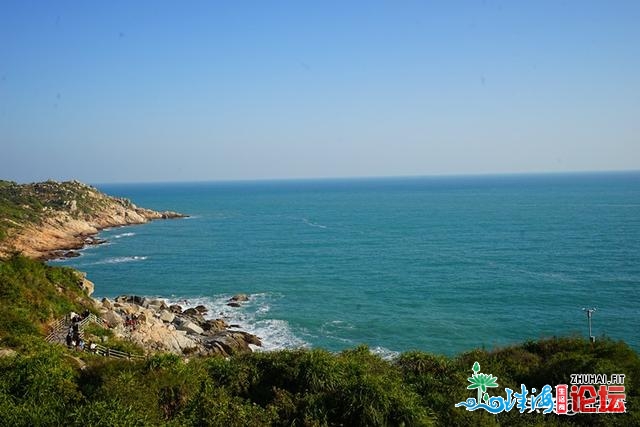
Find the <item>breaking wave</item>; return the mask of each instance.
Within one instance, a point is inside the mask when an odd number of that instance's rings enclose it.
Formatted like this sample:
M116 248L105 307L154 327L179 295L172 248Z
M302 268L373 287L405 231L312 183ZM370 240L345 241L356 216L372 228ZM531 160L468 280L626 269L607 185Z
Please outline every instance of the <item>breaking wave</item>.
M312 227L320 228L323 229L327 229L328 227L324 225L312 222L306 218L303 218L302 221L306 224Z
M148 259L148 257L146 256L129 256L125 257L120 257L110 258L92 263L93 265L110 264L114 264L130 262L141 261Z
M133 236L136 234L133 232L125 232L127 233L118 234L113 236L114 239L120 239L120 238Z
M169 304L178 304L184 309L195 307L199 305L205 306L209 311L204 317L210 319L222 318L230 325L231 329L239 329L258 336L262 342L262 347L251 346L256 351L270 351L286 349L307 348L309 344L295 335L289 323L285 320L267 317L273 300L279 297L271 294L259 293L248 295L249 301L241 303L241 307L231 307L227 305L232 295L221 295L213 297L183 298L173 296L165 301Z

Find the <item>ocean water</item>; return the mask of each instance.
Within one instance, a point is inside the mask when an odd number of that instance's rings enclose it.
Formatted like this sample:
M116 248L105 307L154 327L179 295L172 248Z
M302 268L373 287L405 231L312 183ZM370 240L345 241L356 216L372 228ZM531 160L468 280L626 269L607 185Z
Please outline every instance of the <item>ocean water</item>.
M85 249L80 257L54 263L77 267L96 283L96 297L134 294L161 297L190 306L202 303L210 307L210 317L224 317L263 338L265 349L319 347L337 351L364 343L384 356L414 349L450 355L480 347L493 348L532 339L561 335L588 335L587 319L582 307L598 307L593 316L593 335L625 340L638 351L640 345L640 173L587 174L248 182L124 185L97 185L108 194L127 197L139 206L188 213L190 218L105 230L100 235L110 243ZM248 293L252 300L241 308L226 307L226 300L235 293Z

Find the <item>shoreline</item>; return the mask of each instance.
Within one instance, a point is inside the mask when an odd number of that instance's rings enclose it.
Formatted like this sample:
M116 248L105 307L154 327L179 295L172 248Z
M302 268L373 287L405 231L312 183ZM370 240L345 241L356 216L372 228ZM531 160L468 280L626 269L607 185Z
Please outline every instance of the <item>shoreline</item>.
M77 234L73 234L69 237L62 240L56 240L55 246L49 246L43 249L37 249L43 254L37 258L44 261L58 259L65 259L80 256L80 251L89 247L102 245L109 242L109 240L97 237L100 232L111 228L132 226L145 224L151 221L169 219L175 219L188 218L190 215L169 211L160 212L146 209L137 208L135 213L142 213L143 220L137 220L131 221L125 220L121 222L109 223L105 225L94 226L91 221L84 221L89 232L84 232ZM64 225L58 230L63 232L72 233L77 229L72 225L65 229ZM125 212L125 218L132 216ZM46 228L40 232L48 233Z

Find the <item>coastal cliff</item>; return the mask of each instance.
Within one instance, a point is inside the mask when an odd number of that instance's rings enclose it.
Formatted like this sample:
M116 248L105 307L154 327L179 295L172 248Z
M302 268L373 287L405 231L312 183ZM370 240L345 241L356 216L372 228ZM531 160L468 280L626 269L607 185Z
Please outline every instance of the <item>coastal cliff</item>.
M48 181L40 183L22 184L6 181L0 181L0 257L5 257L12 253L18 252L32 258L47 259L63 256L74 256L67 250L78 249L88 244L101 243L94 236L99 230L111 227L146 223L152 220L186 217L185 215L170 211L160 212L148 209L140 208L127 199L109 196L88 185L75 181L62 182Z

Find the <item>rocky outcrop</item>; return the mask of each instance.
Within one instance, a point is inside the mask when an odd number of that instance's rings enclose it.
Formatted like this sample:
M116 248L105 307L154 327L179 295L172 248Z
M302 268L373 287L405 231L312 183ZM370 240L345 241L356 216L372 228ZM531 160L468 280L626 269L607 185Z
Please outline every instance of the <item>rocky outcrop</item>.
M252 351L252 346L261 347L261 341L257 336L241 331L231 329L224 319L206 319L207 308L203 306L192 307L185 310L176 305L167 306L164 300L137 296L123 295L111 300L105 298L95 304L101 313L101 317L107 322L117 336L128 339L142 346L150 352L159 351L166 351L178 354L194 354L209 355L216 354L225 356Z
M43 183L20 185L13 183L2 188L12 198L2 201L6 203L13 203L12 207L23 211L22 220L5 219L6 235L0 242L0 258L16 251L33 258L47 259L78 255L75 251L87 245L104 243L104 240L93 237L100 230L111 227L146 223L152 220L184 217L185 215L170 211L160 212L138 207L126 199L108 196L91 187L76 181L61 183L49 181ZM27 200L31 204L25 204L22 200Z

